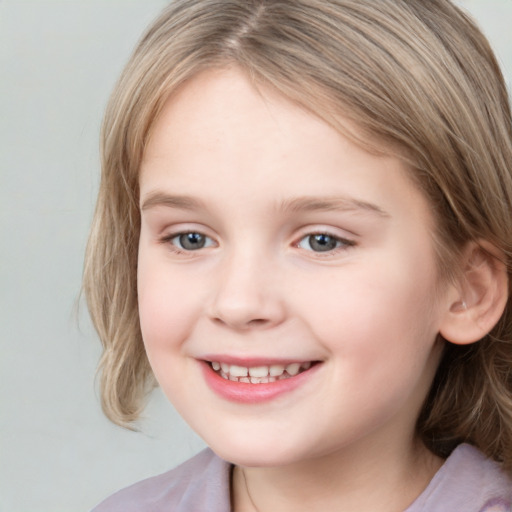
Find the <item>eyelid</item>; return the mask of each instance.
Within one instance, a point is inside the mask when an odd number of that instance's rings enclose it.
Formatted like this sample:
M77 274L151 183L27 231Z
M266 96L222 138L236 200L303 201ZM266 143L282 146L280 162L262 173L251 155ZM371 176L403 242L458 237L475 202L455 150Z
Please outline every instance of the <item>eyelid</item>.
M357 245L354 234L349 237L336 233L334 228L327 228L324 226L312 226L303 229L299 236L296 237L293 246L321 257L328 257L351 248ZM310 237L317 235L324 235L332 238L341 243L341 245L330 250L322 251L315 251L312 249L307 249L300 246L301 242Z
M314 254L320 257L328 257L348 249L357 245L356 239L358 236L352 233L349 237L339 233L339 229L324 226L320 225L312 226L303 227L298 235L294 239L292 246ZM207 234L210 230L202 226L181 224L168 229L163 235L158 238L158 241L164 245L168 245L175 252L190 255L200 252L204 249L208 249L219 245L214 236ZM300 244L307 238L316 235L325 235L335 240L340 243L337 247L323 251L317 251L301 247ZM174 240L182 235L190 234L192 233L204 236L207 241L205 246L194 249L188 249L180 247ZM342 230L346 233L348 231Z
M181 254L193 255L195 253L199 252L204 249L208 249L212 247L218 246L218 244L213 236L207 234L208 229L202 227L196 228L193 226L186 226L180 225L168 230L158 238L158 242L164 245L168 245L172 251ZM172 241L185 234L199 234L211 242L205 246L194 250L192 249L184 249Z
M295 235L295 239L301 239L308 235L324 234L341 240L351 241L355 243L357 239L360 235L353 231L343 228L329 225L329 224L316 224L305 225L295 230L299 234Z
M156 233L160 239L169 239L181 234L192 233L197 233L210 238L215 239L215 234L210 228L201 223L195 222L176 222L174 223L167 223L159 227Z
M184 235L194 234L202 236L207 242L208 240L213 243L210 243L206 242L207 245L204 246L199 249L201 249L208 248L206 247L210 247L215 244L214 243L212 238L208 236L198 232L194 231L184 231L186 232L177 233L173 236L169 238L169 241L173 242L173 240L181 238ZM187 249L183 249L186 250L188 253Z
M355 242L346 238L341 237L333 235L328 233L322 232L317 232L315 233L311 233L306 235L299 239L299 240L296 245L298 246L302 241L313 236L315 236L322 235L327 236L339 242L344 246L346 247L350 247L355 245Z

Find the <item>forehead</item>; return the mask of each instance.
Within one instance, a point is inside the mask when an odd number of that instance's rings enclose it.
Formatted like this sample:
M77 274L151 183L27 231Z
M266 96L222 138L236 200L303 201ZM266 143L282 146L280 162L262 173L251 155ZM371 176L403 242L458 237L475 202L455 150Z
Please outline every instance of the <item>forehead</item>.
M244 73L236 68L205 71L193 77L170 97L152 128L152 134L142 163L140 179L142 202L162 191L174 195L197 196L203 203L216 197L236 194L242 203L250 199L262 198L273 204L292 201L294 197L304 196L323 199L335 196L349 197L360 204L373 204L376 210L388 211L390 201L417 201L418 192L410 182L406 166L397 158L367 152L317 116L287 99L270 88L256 87L249 81Z
M242 134L250 133L256 151L257 136L262 134L256 130L255 117L242 115L249 109L260 112L258 127L265 129L269 125L280 125L283 138L287 138L291 127L297 132L302 129L311 133L315 130L322 138L339 139L340 133L368 152L378 156L395 156L406 162L412 161L407 151L395 142L365 126L364 131L359 123L353 120L361 116L349 106L340 103L340 99L332 97L317 85L310 83L288 85L280 81L269 83L250 76L235 63L227 62L219 66L193 72L189 78L170 94L159 115L150 125L149 140L145 147L143 163L158 157L158 150L164 145L168 144L170 132L178 126L181 148L186 139L197 142L199 128L203 128L201 143L203 147L210 143L215 147L219 137L228 135L227 129L232 128L231 134ZM282 139L276 149L287 147ZM219 116L225 120L223 128L218 122ZM209 137L204 137L205 132L209 132ZM329 130L328 124L335 130ZM172 140L177 140L175 133Z
M243 138L251 138L254 152L258 152L267 141L270 134L276 137L273 145L276 152L285 151L287 147L286 140L293 128L297 132L302 131L303 136L312 135L315 130L326 135L329 131L322 120L284 97L269 87L265 87L250 81L245 73L236 67L206 70L197 74L180 86L168 99L160 115L152 126L150 139L144 155L144 163L162 157L162 151L170 142L174 141L173 150L176 154L187 153L189 157L197 153L199 142L202 150L218 150L220 140L231 153L235 154L237 148L236 141ZM188 152L191 145L196 151ZM231 147L227 147L228 142L232 142Z

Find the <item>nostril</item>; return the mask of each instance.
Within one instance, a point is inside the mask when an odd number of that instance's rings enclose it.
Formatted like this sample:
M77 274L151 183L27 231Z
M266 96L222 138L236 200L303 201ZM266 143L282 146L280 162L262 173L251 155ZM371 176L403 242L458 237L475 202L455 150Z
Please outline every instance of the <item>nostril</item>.
M220 317L215 317L211 319L217 324L222 325L229 325L233 327L237 327L242 329L262 327L268 324L269 320L262 318L258 318L252 319L244 322L240 322L237 326L233 321L229 322Z
M266 323L268 321L264 319L253 319L248 322L248 325L261 325Z

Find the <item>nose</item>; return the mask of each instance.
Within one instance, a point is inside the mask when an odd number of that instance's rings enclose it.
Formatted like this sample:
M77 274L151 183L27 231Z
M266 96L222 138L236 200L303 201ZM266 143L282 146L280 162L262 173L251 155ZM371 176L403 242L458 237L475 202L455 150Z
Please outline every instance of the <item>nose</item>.
M213 321L236 330L247 330L273 327L283 322L285 318L284 295L279 277L279 271L261 255L251 254L234 255L226 260L215 279L215 290L213 290L209 314Z

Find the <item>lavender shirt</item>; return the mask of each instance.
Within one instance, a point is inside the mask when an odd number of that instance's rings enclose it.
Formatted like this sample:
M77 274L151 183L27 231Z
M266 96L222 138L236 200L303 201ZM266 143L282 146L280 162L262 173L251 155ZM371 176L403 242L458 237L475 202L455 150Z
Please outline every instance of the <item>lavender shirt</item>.
M231 465L218 457L210 450L206 449L175 469L161 475L144 480L116 493L97 506L92 512L230 512L230 481ZM426 489L405 512L512 512L512 481L501 471L496 463L486 458L475 448L466 444L458 446L434 477Z

